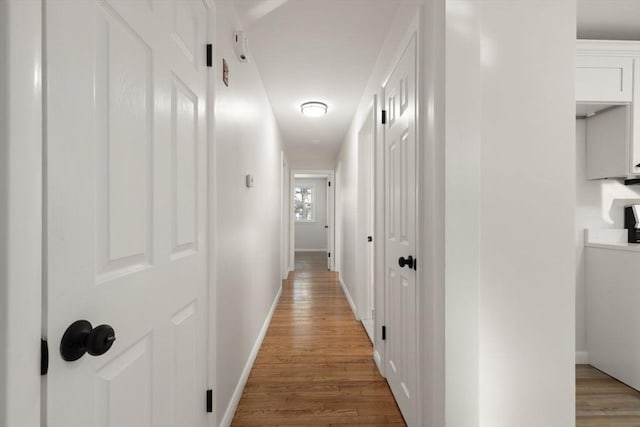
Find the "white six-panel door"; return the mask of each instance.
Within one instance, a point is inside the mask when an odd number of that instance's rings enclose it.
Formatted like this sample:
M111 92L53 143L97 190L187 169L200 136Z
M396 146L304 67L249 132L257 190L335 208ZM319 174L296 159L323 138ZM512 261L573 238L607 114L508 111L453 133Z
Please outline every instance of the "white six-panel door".
M50 349L50 366L45 386L47 427L178 427L205 426L205 405L207 341L207 147L206 134L207 68L204 62L209 6L201 0L46 0L46 255L45 327ZM85 355L75 362L64 362L59 353L60 340L68 326L81 319L114 327L116 339L111 349L102 356Z
M388 114L384 137L385 175L385 275L386 363L385 374L402 413L410 427L417 426L417 314L416 270L407 265L400 267L399 258L415 257L416 253L416 72L416 43L413 37L384 87L385 108Z

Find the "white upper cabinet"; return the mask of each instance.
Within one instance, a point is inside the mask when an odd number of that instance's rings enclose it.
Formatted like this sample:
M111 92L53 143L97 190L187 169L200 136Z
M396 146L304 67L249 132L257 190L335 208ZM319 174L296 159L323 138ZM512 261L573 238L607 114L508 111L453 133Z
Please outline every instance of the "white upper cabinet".
M640 175L640 42L626 41L608 41L578 40L576 54L575 90L576 94L576 116L586 120L587 137L587 179L594 179L636 177Z
M632 105L631 132L630 139L631 137L630 169L632 175L640 175L640 58L636 58L634 61L634 80L633 97L634 101ZM638 47L640 54L640 43Z
M633 58L617 57L587 56L578 56L576 59L576 78L575 85L577 102L631 102L633 97Z

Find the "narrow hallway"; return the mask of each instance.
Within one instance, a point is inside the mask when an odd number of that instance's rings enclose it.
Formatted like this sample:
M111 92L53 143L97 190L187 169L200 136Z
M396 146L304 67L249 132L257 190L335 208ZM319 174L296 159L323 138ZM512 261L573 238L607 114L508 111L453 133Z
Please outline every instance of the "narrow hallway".
M326 253L321 252L296 253L296 269L284 283L281 298L243 394L233 421L233 426L266 426L289 425L305 426L388 425L405 425L385 379L381 377L372 359L372 346L361 324L355 320L338 281L337 273L326 270Z

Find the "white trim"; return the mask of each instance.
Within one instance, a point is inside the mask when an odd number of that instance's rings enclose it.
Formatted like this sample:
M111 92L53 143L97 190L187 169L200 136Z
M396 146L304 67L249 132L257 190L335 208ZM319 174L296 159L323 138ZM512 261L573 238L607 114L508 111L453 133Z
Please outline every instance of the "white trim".
M231 399L220 424L221 427L227 427L231 425L236 410L241 398L244 389L257 356L262 344L276 308L278 304L282 291L282 285L281 285L271 307L253 347Z
M356 300L361 319L371 319L372 324L376 324L372 314L372 310L375 310L375 245L378 239L368 242L367 236L375 236L375 154L377 134L376 117L377 97L374 95L364 120L357 134L357 163L356 186L357 190L356 213ZM371 270L371 277L368 276Z
M281 270L282 280L286 280L290 269L289 260L290 245L291 241L289 237L290 233L290 217L291 203L292 201L290 195L290 178L288 162L285 151L281 151L281 207Z
M41 422L41 407L40 344L38 340L43 330L42 318L43 212L43 89L42 2L15 0L0 1L0 171L0 296L0 397L0 426L39 426ZM56 343L50 342L50 351L55 354Z
M584 351L576 351L575 358L575 363L578 364L588 364L589 362L588 356L588 352Z
M295 183L296 179L307 179L305 178L297 178L296 175L313 175L319 178L325 178L333 184L327 190L327 219L326 223L329 227L327 242L328 247L325 251L334 254L327 261L329 271L336 271L336 223L335 208L336 204L334 187L336 187L334 170L310 170L290 169L289 193L290 201L290 215L289 222L290 232L289 237L290 241L289 252L289 264L291 271L295 271L295 253L298 249L295 249L295 225L308 223L310 221L295 221L294 204ZM315 217L315 199L314 201L314 219Z
M346 298L353 313L355 319L359 321L360 319L354 302L348 289L346 285L343 281L341 277L339 277L339 281Z
M327 252L327 250L326 248L322 249L300 249L296 248L295 251L296 252Z
M334 255L333 262L333 271L340 273L341 269L342 245L342 188L341 190L342 182L342 169L341 162L338 161L335 172L334 188L333 192L334 204L333 215L334 213L334 221L335 225L333 234L334 240L332 245L329 246L333 248Z
M418 29L418 91L420 100L418 104L418 135L420 143L418 153L418 199L419 221L417 252L423 266L417 271L420 288L417 304L421 308L419 333L420 347L419 371L420 373L418 396L422 406L420 421L421 425L446 426L445 405L446 376L445 371L445 255L445 125L446 29L446 3L442 1L426 2L421 8Z
M382 365L382 358L379 352L380 351L374 350L373 354L373 358L374 362L376 365L381 376L385 377Z
M622 40L618 41L606 40L583 40L579 39L576 43L576 55L580 56L583 55L587 56L591 55L606 56L612 56L635 57L640 56L640 43L637 41L630 41Z
M208 322L206 330L208 340L207 351L207 386L215 392L217 388L217 319L217 239L218 234L217 223L217 175L216 162L217 158L216 151L216 119L215 115L216 81L218 74L217 68L213 67L207 74L207 141L208 158L207 171L208 176L207 189L207 220L208 234L207 238L208 264L207 268L208 284L207 289L208 295L207 302ZM207 36L215 46L216 22L217 16L216 3L212 1L206 1L208 9ZM207 426L215 426L218 409L216 405L217 400L214 393L214 416L208 418Z

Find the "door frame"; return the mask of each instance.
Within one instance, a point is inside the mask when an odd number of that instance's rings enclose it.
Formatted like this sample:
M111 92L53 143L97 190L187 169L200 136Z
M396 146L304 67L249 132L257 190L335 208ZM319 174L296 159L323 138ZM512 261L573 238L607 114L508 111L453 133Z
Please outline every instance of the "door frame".
M213 67L207 69L207 143L207 172L208 176L207 189L207 221L208 238L207 244L208 258L207 274L208 308L207 337L208 341L206 358L208 366L207 367L208 389L213 390L213 414L207 418L207 424L211 427L216 425L221 408L217 408L216 400L217 382L217 330L218 326L217 317L217 288L216 284L217 270L217 238L218 234L217 225L217 181L216 167L217 157L215 104L216 98L216 82L219 76L219 67ZM214 0L202 0L209 7L207 37L212 46L217 46L216 33L216 23L217 15L216 4ZM214 64L217 56L214 49L213 58Z
M376 113L377 105L377 98L375 94L367 111L365 119L357 134L358 154L357 198L356 247L357 280L356 303L360 319L371 319L375 330L375 314L367 313L370 308L375 311L376 279L373 271L369 278L369 270L375 269L375 252L378 241L375 230L375 222L377 218L375 207L376 198L375 189L375 154L377 139ZM369 235L375 238L369 243L365 238ZM363 140L363 134L371 137L368 141ZM370 147L366 150L362 149L366 143ZM370 260L369 251L373 251L373 256ZM368 279L372 281L370 290ZM368 307L370 301L372 301L372 306Z
M291 209L290 184L290 170L285 151L281 151L281 229L281 279L286 280L290 271L292 271L292 267L290 264L290 247L291 243L289 218Z
M424 246L427 241L421 229L421 221L424 216L423 208L422 179L421 171L425 166L421 146L424 140L423 130L422 101L422 86L420 82L423 75L421 60L421 15L424 11L421 6L419 15L414 18L408 26L401 40L397 45L392 58L388 64L387 70L378 90L375 124L376 128L376 136L374 169L375 183L374 194L375 202L375 226L376 236L383 236L378 238L375 250L376 267L374 272L376 296L374 300L375 320L374 359L381 374L385 377L386 356L386 341L382 340L381 327L386 324L386 313L385 248L386 223L385 208L386 199L385 194L385 143L386 131L385 126L381 122L380 111L385 109L385 88L396 66L414 37L416 41L416 152L416 239L415 258L420 259L422 268L417 269L416 276L417 300L416 304L417 372L423 372L422 360L424 340L422 324L423 310L427 302L419 292L424 279L424 271L428 260L422 260L422 255L425 251ZM417 401L421 401L423 381L422 376L418 375L417 387L418 391Z
M327 223L330 231L328 235L327 246L327 251L331 254L329 261L329 271L335 271L336 267L336 250L335 211L336 207L335 196L335 170L296 169L291 169L289 177L289 203L290 207L289 216L289 271L295 271L295 231L294 208L295 174L308 174L313 175L326 176L331 185L327 187L328 200L327 207Z
M334 194L334 216L335 220L334 237L334 250L336 254L334 261L334 271L339 274L341 271L341 258L343 250L342 247L342 222L341 220L343 216L342 190L342 164L339 160L335 170L334 179L335 183Z
M425 261L422 257L422 247L424 243L420 230L420 224L423 217L420 172L423 166L420 161L422 151L420 147L422 139L421 128L421 111L420 104L421 100L420 71L420 42L419 35L420 25L417 16L408 27L403 39L396 49L394 57L380 89L381 109L386 109L386 93L385 88L403 57L410 49L413 41L415 74L415 160L415 187L413 195L415 199L415 230L416 234L415 245L415 256L416 264L419 259L421 268L416 268L415 279L416 296L415 309L415 337L416 341L415 356L415 368L417 377L416 386L416 396L415 419L418 425L422 425L421 405L425 380L420 373L424 372L421 361L423 353L422 348L427 339L423 335L421 321L424 309L420 293L421 283L420 271L424 269ZM382 195L382 212L383 246L386 246L386 205L387 201L385 189L387 180L385 165L387 126L381 124L382 141L380 154L382 158L382 185L380 190ZM384 291L383 297L385 312L389 302L387 298L389 294L386 278L387 260L384 248L377 264L382 264L382 274L381 278ZM385 350L385 356L382 360L382 365L386 368L390 353Z
M0 140L0 263L0 316L4 321L0 323L0 425L39 426L41 421L40 337L42 333L43 187L43 68L42 57L43 11L41 2L26 2L19 0L0 1Z
M377 92L379 100L376 115L384 108L384 87L412 37L416 36L416 91L417 95L416 112L416 213L417 221L416 258L421 261L416 276L417 292L417 368L418 372L417 401L422 403L418 409L418 422L422 425L444 426L445 393L444 363L445 351L444 298L444 150L444 35L444 2L435 1L421 6L419 12L407 27L390 60ZM384 238L377 238L375 257L376 261L375 279L376 283L374 359L382 375L385 376L386 342L381 339L381 326L385 324ZM375 182L376 236L385 236L384 198L384 128L378 115L376 119Z

